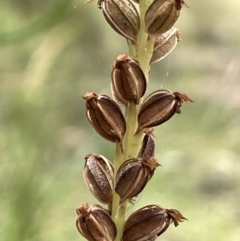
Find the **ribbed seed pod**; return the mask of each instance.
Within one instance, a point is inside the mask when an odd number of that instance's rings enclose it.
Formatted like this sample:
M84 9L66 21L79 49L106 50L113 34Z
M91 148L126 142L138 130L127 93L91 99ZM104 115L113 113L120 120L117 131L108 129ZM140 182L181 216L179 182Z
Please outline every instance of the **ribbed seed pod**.
M111 82L112 93L114 98L116 102L123 105L127 105L130 102L134 102L132 103L139 104L140 98L145 94L147 84L145 76L140 66L138 61L124 54L120 54L117 58L113 65L111 76L112 81Z
M150 34L151 35L157 35L162 34L167 31L174 25L178 18L180 14L180 11L182 7L185 3L181 0L154 0L148 9L146 13L145 18L146 32Z
M151 59L150 62L151 63L159 61L166 57L169 53L170 54L180 40L180 33L178 29L176 28L172 28L170 29L164 33L159 35L156 39L154 45L153 54Z
M134 42L136 42L140 24L140 20L138 12L133 3L129 0L104 0L100 3L105 18L106 20L109 24L116 32L130 40Z
M78 215L78 217L76 221L76 225L78 230L82 236L84 236L87 240L92 241L114 241L117 232L116 227L110 216L109 212L105 209L98 205L90 205L86 204L78 207L76 211Z
M153 175L156 168L160 165L155 158L151 157L152 158L133 158L126 161L122 164L118 170L116 177L116 185L115 190L121 198L120 203L122 203L128 199L132 198L139 194L144 188Z
M89 189L94 196L101 202L105 204L110 204L112 203L113 191L113 182L114 174L113 167L110 161L104 157L104 156L91 153L85 156L85 164L83 177Z
M137 157L146 158L154 157L155 149L155 138L153 134L153 128L150 128L145 131L145 134L142 141L142 145L140 150Z
M138 128L136 132L136 134L143 130L144 128L148 128L160 125L167 121L176 113L180 114L181 113L180 106L181 108L183 102L193 102L185 93L175 92L170 91L170 90L161 89L156 91L155 91L148 96L144 101L140 109L140 111L138 117Z
M148 205L138 210L131 215L130 215L125 224L123 230L122 241L143 241L154 240L166 230L173 221L176 227L179 223L187 219L178 211L173 209L165 209L158 205Z
M119 143L122 148L122 141L124 134L126 130L126 125L125 120L120 108L114 100L109 97L105 95L98 95L92 92L87 92L83 97L86 101L86 114L88 119L96 131L104 138L110 141Z

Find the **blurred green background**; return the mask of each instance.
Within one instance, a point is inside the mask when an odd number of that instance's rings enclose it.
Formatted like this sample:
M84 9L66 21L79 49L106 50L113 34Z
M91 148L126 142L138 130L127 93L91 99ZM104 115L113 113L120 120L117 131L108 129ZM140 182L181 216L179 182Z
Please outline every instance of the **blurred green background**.
M114 153L114 144L101 139L93 130L85 118L85 104L81 97L88 90L110 95L110 72L112 64L118 54L128 52L125 40L118 35L109 27L95 4L84 4L84 0L2 0L0 4L0 184L0 239L4 241L46 241L83 240L75 228L76 208L80 204L97 202L89 193L82 178L82 172L85 154L91 152L103 154L112 161ZM152 66L148 93L161 87L185 92L196 102L192 104L184 104L181 115L177 115L167 123L155 129L157 145L156 157L162 165L157 171L144 192L133 207L129 209L128 214L140 207L150 204L159 204L167 208L177 208L190 220L182 223L176 230L173 226L157 240L168 241L239 241L240 225L240 85L240 2L236 0L222 1L206 0L198 1L188 0L191 9L183 9L181 17L175 26L180 28L182 40L172 54L162 61Z

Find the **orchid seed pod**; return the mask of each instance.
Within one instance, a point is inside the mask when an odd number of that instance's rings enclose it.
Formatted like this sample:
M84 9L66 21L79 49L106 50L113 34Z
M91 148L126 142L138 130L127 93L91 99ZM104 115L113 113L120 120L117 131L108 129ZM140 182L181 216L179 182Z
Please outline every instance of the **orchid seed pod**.
M100 0L99 2L100 6L102 9L104 16L106 20L113 29L118 33L128 39L136 43L137 39L137 37L140 25L140 20L138 12L133 3L129 0Z
M155 138L153 134L153 128L150 128L145 131L145 134L142 141L142 145L138 155L138 157L145 158L147 158L154 157L155 149Z
M182 6L185 5L187 6L184 1L180 0L154 0L147 10L145 17L146 32L150 34L151 35L157 35L162 34L170 29L175 23L179 17Z
M141 131L145 128L148 128L160 125L167 121L176 113L180 114L181 113L180 106L181 108L183 102L193 102L185 93L177 92L173 92L169 90L161 89L156 91L155 91L148 96L144 101L140 109L140 111L138 117L138 128L135 134L139 133Z
M111 83L112 93L115 100L118 104L126 105L131 102L137 105L140 99L144 94L146 90L147 82L144 73L141 68L138 61L124 54L120 54L117 58L113 65L111 76L112 80Z
M170 29L164 33L157 36L154 45L153 54L151 59L150 62L151 63L157 62L163 59L164 58L173 51L177 44L180 40L180 33L178 29L176 28L172 28Z
M78 207L76 211L78 216L76 223L77 228L81 235L85 237L87 240L92 241L114 241L117 231L116 227L110 216L109 212L105 209L98 205L90 205L86 204Z
M89 189L94 196L95 197L101 202L105 204L110 204L112 203L113 193L113 181L114 175L113 166L109 160L104 157L104 156L91 153L85 156L84 179Z
M158 205L148 205L136 211L130 215L125 224L123 230L122 241L143 241L154 240L164 232L169 226L173 222L177 226L179 222L187 220L180 212L174 209L165 209Z
M125 120L120 108L114 100L109 97L105 95L98 95L92 92L87 92L83 97L86 101L86 114L89 121L97 132L104 138L110 141L114 142L119 143L122 150L122 141L124 134L126 130L126 125Z
M156 168L160 165L155 158L151 157L152 158L132 158L126 161L122 164L118 170L116 177L116 185L115 190L121 198L120 203L122 203L128 199L132 198L138 195L144 188L153 175Z

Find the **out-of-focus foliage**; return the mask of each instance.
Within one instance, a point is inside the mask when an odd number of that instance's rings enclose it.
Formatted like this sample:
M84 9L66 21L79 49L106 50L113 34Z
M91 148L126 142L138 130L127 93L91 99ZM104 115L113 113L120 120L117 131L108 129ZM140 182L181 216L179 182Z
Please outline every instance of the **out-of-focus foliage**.
M87 190L82 178L83 158L88 152L101 153L111 160L114 152L114 145L100 138L94 131L86 120L84 102L81 95L90 90L104 94L110 94L110 72L112 64L118 54L127 52L126 42L108 26L95 3L86 5L83 0L9 0L0 2L0 179L0 238L5 241L44 241L83 240L75 228L76 206L82 203L97 203ZM240 203L240 94L240 47L239 16L240 2L236 0L222 1L207 0L197 1L188 0L191 9L183 9L181 17L176 26L181 29L182 40L172 54L163 61L152 66L148 92L162 87L185 92L196 102L184 105L182 112L167 123L154 129L158 148L156 156L162 165L156 173L138 202L130 210L149 204L156 203L168 208L178 208L189 220L176 229L172 228L159 239L167 241L239 241Z

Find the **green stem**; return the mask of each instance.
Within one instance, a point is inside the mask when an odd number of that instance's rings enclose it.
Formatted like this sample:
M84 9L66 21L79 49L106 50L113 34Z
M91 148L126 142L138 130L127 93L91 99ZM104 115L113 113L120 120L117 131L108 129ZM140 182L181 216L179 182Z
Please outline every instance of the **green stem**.
M114 241L121 241L122 237L123 230L125 222L126 203L125 201L125 203L120 205L117 210L118 210L117 215L116 213L116 218L114 220L115 224L117 228L117 235Z
M120 201L120 198L118 194L114 191L113 194L112 213L112 217L115 224L117 228L117 235L115 239L115 241L121 241L122 234L125 221L125 215L126 207L126 203L119 205ZM114 180L116 180L116 175L117 171L124 160L122 151L119 145L120 144L116 144L115 158L113 163L115 171L114 176Z
M120 144L116 144L115 157L114 161L113 163L115 172L114 173L114 181L116 180L116 176L117 170L118 170L120 166L123 161L123 154L119 145ZM120 199L119 195L114 191L113 194L112 211L112 216L115 221L117 219L117 215ZM114 186L115 188L115 184L114 182Z
M126 130L123 141L123 152L121 152L119 145L116 146L116 150L114 163L115 177L116 181L116 174L121 164L125 161L130 158L136 157L141 147L142 137L142 133L135 135L137 129L138 123L137 119L141 104L142 100L141 100L138 106L131 102L126 108L125 118L126 124ZM152 57L153 49L155 38L149 38L147 33L145 31L145 14L152 0L140 0L139 6L140 16L140 28L138 36L137 46L132 46L128 40L129 52L130 56L137 58L144 73L147 80L148 80L149 68L149 63ZM125 214L127 205L126 202L120 205L119 204L120 199L118 195L114 192L113 197L112 216L117 228L117 236L115 241L121 241L122 234L125 221Z
M145 31L145 15L148 8L152 1L144 0L140 0L139 6L140 16L140 28L138 36L138 49L137 56L136 56L145 75L148 81L149 65L149 63L151 59L153 51L154 41L155 41L155 37L153 37L149 38L148 34Z
M126 108L126 113L125 117L126 123L126 128L127 126L126 132L124 138L123 144L124 152L124 161L126 161L126 160L137 156L139 150L141 145L142 134L134 135L137 129L138 124L137 120L138 112L139 114L140 105L136 105L132 102Z

